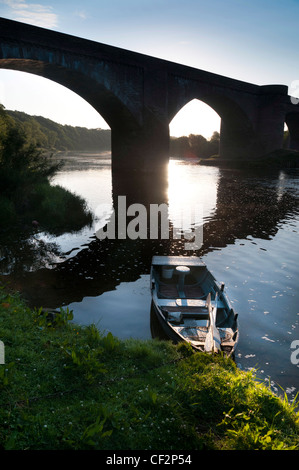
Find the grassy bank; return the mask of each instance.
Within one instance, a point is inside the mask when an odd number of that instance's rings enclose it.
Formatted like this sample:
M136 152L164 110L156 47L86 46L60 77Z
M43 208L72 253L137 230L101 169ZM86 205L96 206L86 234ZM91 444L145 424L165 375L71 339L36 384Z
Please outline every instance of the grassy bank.
M240 371L231 360L193 352L183 345L174 347L170 342L129 340L121 341L109 334L101 335L94 326L80 327L71 322L72 312L62 311L53 319L42 312L29 310L17 294L8 294L2 287L0 291L0 338L5 346L5 364L0 365L0 446L4 449L76 449L141 450L262 449L292 449L299 445L299 418L292 405L274 395L266 388L255 380L253 374Z
M65 232L79 230L85 226L92 223L93 218L92 214L88 209L84 200L79 196L57 185L53 187L48 181L44 181L22 193L21 199L18 194L14 197L10 197L0 196L0 212L1 228L8 230L27 227L38 226L42 229L50 233L59 234Z

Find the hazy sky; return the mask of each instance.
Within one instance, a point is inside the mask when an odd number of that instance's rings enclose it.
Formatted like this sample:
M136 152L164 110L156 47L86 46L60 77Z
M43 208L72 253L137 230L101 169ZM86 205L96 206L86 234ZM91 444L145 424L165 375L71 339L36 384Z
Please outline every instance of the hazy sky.
M256 84L284 84L289 86L289 93L296 94L292 82L299 80L299 24L299 0L107 0L64 1L60 0L18 0L0 0L0 17L20 21L165 59ZM30 114L43 115L60 123L90 127L108 127L92 107L70 91L48 80L29 74L0 69L0 101L8 109L22 110ZM171 125L171 134L176 135L197 132L209 137L219 126L219 119L212 110L205 112L206 106L192 102L185 114L177 117L177 126Z

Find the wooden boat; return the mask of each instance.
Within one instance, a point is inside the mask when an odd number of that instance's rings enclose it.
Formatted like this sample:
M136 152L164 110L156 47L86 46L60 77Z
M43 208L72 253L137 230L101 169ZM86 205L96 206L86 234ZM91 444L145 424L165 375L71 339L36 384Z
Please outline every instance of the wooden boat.
M229 301L225 292L224 284L219 284L200 258L195 257L154 256L152 260L151 277L152 307L166 335L175 342L184 341L188 342L195 350L203 352L221 352L227 356L234 356L239 337L237 316Z

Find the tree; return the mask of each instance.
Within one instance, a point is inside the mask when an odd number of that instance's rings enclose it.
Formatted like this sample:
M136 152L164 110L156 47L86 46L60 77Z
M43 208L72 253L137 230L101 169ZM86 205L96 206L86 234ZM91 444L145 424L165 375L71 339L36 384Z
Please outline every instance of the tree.
M35 183L48 180L60 169L62 163L53 163L31 142L29 142L24 132L6 113L2 104L0 107L0 182L1 194L14 200L17 194L22 194L26 193L26 189L32 187Z

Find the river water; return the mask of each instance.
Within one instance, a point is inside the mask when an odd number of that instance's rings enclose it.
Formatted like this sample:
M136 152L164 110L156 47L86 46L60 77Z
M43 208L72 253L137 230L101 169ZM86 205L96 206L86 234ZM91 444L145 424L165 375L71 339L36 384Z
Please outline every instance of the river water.
M280 393L282 388L291 400L299 390L299 334L299 291L298 287L299 259L298 241L299 225L299 170L256 172L216 168L181 159L170 159L168 171L168 185L164 185L156 199L157 182L153 178L148 181L146 191L142 182L138 190L131 179L118 186L112 182L110 154L68 153L64 158L65 165L52 182L83 196L95 216L94 224L77 232L54 237L40 230L30 237L24 234L16 239L7 237L2 240L0 255L1 278L20 291L31 306L57 307L68 306L74 312L74 321L83 325L95 323L101 331L109 331L123 339L131 337L145 339L160 335L150 313L149 269L151 257L156 254L200 255L219 282L223 281L232 304L239 315L240 339L235 360L242 370L257 369L257 377L270 384L275 392ZM117 197L126 194L126 204L163 201L167 203L169 226L182 231L203 227L203 243L200 249L193 252L186 251L183 239L117 239L99 240L94 234L111 218ZM188 208L197 208L192 219L188 217Z

